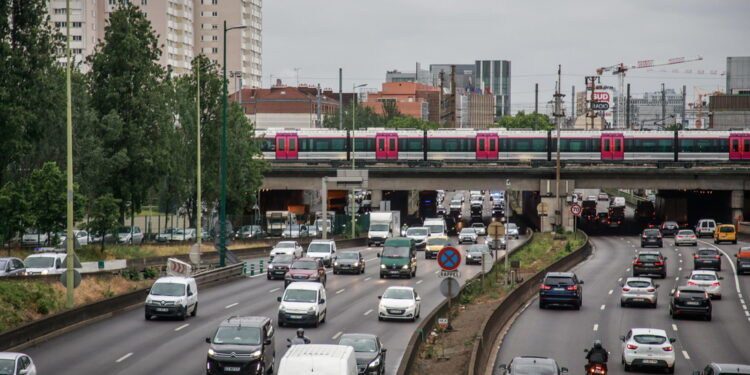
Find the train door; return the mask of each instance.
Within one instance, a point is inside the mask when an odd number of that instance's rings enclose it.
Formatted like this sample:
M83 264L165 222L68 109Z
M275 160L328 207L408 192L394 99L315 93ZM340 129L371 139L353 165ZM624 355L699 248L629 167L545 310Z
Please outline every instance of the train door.
M499 140L496 134L477 134L476 141L476 160L498 160Z
M297 134L293 133L278 133L276 136L276 160L294 159L298 159L298 151L299 147Z
M624 134L602 134L601 139L601 160L623 160L624 156Z
M398 159L398 137L396 133L378 133L376 136L376 160L385 160L390 159L394 160Z
M750 160L750 132L745 134L730 134L730 145L729 156L730 160Z

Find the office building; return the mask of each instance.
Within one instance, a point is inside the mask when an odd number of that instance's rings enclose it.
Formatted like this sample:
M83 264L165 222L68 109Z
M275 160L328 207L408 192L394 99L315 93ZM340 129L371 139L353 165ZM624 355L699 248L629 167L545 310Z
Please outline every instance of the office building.
M430 67L431 85L433 86L440 87L440 74L443 73L444 86L442 86L450 91L451 85L451 66L456 65L456 72L455 77L457 90L462 89L470 92L476 88L475 79L475 65L471 64L431 64Z
M742 57L727 57L726 84L726 94L731 95L743 94L745 95L750 94L750 56L744 56Z
M510 115L511 101L511 62L507 60L477 60L475 63L475 69L474 73L475 77L476 87L486 93L492 93L495 97L495 114L496 120L503 116Z
M631 98L630 103L630 123L633 129L656 130L675 124L682 124L682 120L684 104L682 93L677 92L673 89L666 89L664 95L666 102L664 102L661 91L645 93L642 98ZM664 114L663 111L662 103L664 103Z
M421 64L417 62L415 68L416 68L415 72L402 72L398 70L386 71L386 83L397 82L417 82L426 85L430 85L430 72L421 68Z

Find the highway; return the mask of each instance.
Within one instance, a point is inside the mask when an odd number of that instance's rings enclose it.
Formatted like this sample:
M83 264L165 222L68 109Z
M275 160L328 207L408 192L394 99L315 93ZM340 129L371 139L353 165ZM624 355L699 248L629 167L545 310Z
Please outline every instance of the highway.
M750 364L750 351L746 348L750 336L750 315L747 308L750 286L750 276L736 276L733 267L737 248L749 243L718 245L726 254L722 261L722 300L713 300L713 320L709 322L689 319L672 320L668 313L671 289L684 283L685 278L693 268L692 254L696 247L675 247L673 239L665 239L662 251L667 258L668 274L666 279L655 281L659 284L657 309L632 307L622 308L619 303L620 281L632 275L631 266L634 254L641 249L639 237L631 236L590 237L595 249L593 256L573 270L585 283L583 287L583 305L580 311L565 308L540 310L535 297L511 327L499 350L494 373L501 374L496 365L509 362L514 356L529 355L552 357L573 374L584 373L585 357L584 349L590 347L593 339L600 339L610 354L609 369L611 374L623 374L624 370L620 364L622 347L619 338L632 328L658 328L666 330L669 336L675 338L676 374L690 374L695 370L703 369L709 362L738 363ZM703 238L698 247L714 247L712 239Z
M232 315L259 315L271 317L276 322L278 303L276 299L283 291L283 281L270 281L262 274L199 291L199 309L197 317L185 321L169 320L157 320L145 321L141 307L72 331L25 350L35 361L40 373L71 374L144 374L153 373L176 374L204 374L207 346L204 338L210 336L221 321ZM425 260L422 251L418 253L417 278L379 280L377 252L380 248L354 248L363 252L366 262L366 273L362 275L334 275L329 271L326 289L328 296L328 318L319 328L306 327L306 333L313 343L334 343L342 333L357 332L379 334L387 350L387 373L395 373L411 334L420 322L379 322L377 318L378 296L390 285L413 285L422 298L421 316L424 317L444 299L439 291L438 265L435 260ZM286 349L286 338L294 336L296 328L277 328L275 335L276 361L280 360ZM482 267L461 265L461 283L480 272ZM521 241L511 241L511 247Z

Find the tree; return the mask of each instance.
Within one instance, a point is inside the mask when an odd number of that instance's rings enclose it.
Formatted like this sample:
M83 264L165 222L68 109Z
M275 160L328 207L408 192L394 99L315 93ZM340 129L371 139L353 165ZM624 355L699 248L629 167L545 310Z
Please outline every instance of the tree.
M387 123L395 118L403 116L399 110L395 101L389 101L382 102L383 112L384 112L383 117Z
M22 180L15 182L9 182L0 189L0 244L6 244L19 233L23 232L30 224L28 196L28 185L26 181Z
M55 235L66 227L67 209L67 195L66 176L57 166L55 162L47 162L39 169L33 171L29 179L28 192L29 213L34 226L39 232ZM83 216L85 201L82 195L74 193L74 220L80 220ZM74 185L74 192L78 189Z
M384 117L376 113L370 108L357 105L355 110L350 106L346 106L344 109L344 119L343 123L344 129L352 129L354 113L356 112L356 119L354 126L358 129L381 127L385 127L386 122ZM339 128L339 114L337 112L332 115L326 116L322 127L337 129Z
M514 128L519 129L546 130L551 130L555 128L548 116L543 114L527 114L523 111L519 111L515 116L508 116L502 117L495 127L498 127L510 129Z
M106 194L94 200L89 213L89 221L84 227L89 233L101 238L101 246L100 251L103 255L105 248L105 236L110 234L116 237L117 235L116 231L119 223L119 219L120 215L119 210L120 202L110 194Z
M429 122L409 116L403 116L403 115L394 118L387 122L386 126L387 128L400 129L404 128L424 130L434 130L439 128L439 124L433 122Z
M166 146L167 137L173 126L164 98L169 96L163 81L165 73L158 63L161 52L157 44L157 38L145 14L136 6L122 1L115 11L110 14L104 38L96 47L96 52L87 58L92 67L89 75L93 106L100 115L121 126L118 133L106 129L103 122L95 129L94 134L111 137L101 144L105 157L115 159L108 164L107 174L100 177L105 190L97 193L102 194L111 192L115 198L120 199L120 215L123 220L128 207L131 211L131 222L135 212L140 210L149 193L168 170L167 160L171 157Z

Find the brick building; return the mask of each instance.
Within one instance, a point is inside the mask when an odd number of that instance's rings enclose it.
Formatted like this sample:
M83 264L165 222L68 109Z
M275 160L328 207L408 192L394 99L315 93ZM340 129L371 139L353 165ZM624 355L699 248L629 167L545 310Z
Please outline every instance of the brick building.
M326 116L339 111L338 93L333 93L331 89L320 90L316 87L302 85L298 87L286 86L277 81L277 84L270 88L243 89L232 94L229 99L240 103L248 119L254 123L258 129L273 128L314 128L321 127ZM318 119L318 105L320 105L320 119Z
M440 95L439 88L418 83L410 82L389 82L383 83L381 91L368 93L365 100L361 104L362 106L370 108L377 113L383 115L384 113L383 102L394 102L397 108L401 114L417 118L422 120L438 122L439 118L439 99Z

